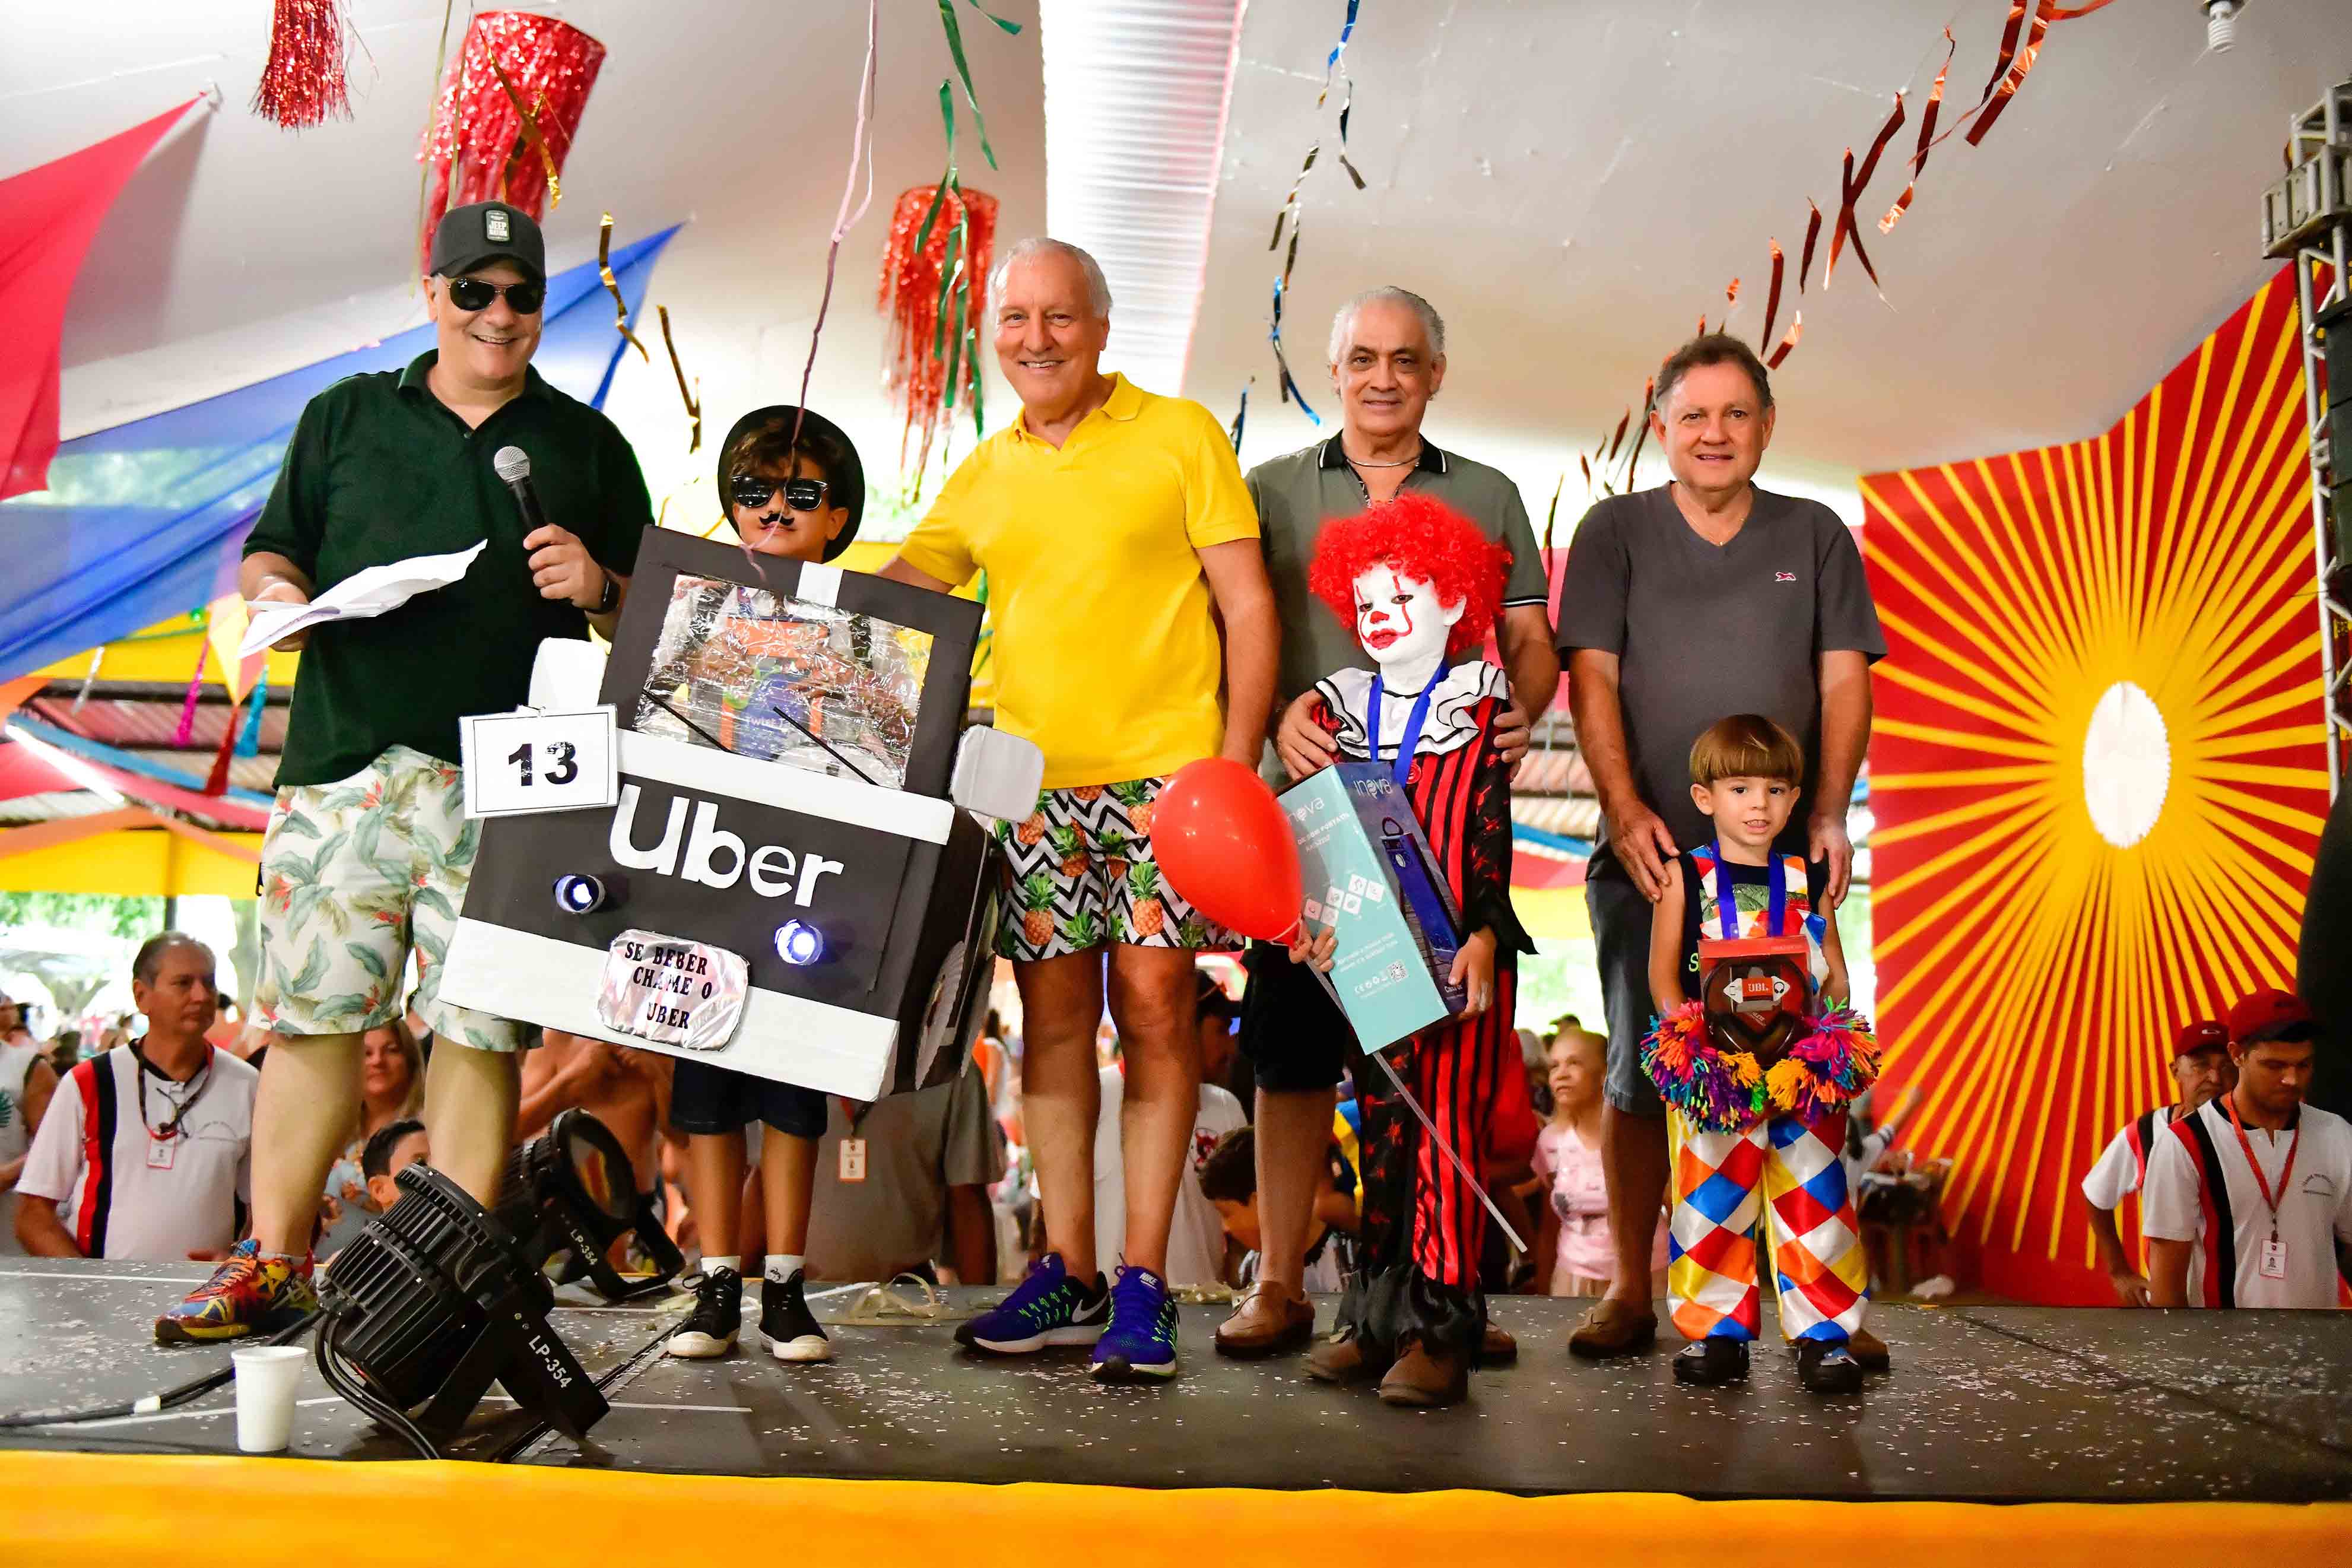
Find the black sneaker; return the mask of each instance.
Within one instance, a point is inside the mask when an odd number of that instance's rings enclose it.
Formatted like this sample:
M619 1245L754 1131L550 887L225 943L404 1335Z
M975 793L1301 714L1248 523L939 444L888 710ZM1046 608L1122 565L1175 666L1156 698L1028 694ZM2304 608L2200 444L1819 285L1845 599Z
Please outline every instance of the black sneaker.
M1749 1351L1746 1341L1726 1337L1712 1336L1689 1342L1673 1360L1673 1373L1677 1382L1696 1386L1714 1387L1746 1379L1749 1370Z
M818 1363L832 1359L832 1345L806 1304L803 1271L796 1270L788 1280L779 1282L771 1278L763 1281L761 1330L773 1356L786 1363Z
M738 1272L724 1268L706 1271L695 1289L695 1302L691 1310L671 1334L665 1346L667 1355L689 1359L705 1359L721 1356L734 1347L740 1326L742 1282Z
M1796 1352L1800 1384L1811 1392L1826 1394L1844 1394L1858 1392L1863 1386L1865 1371L1843 1341L1826 1341L1809 1339L1798 1342Z

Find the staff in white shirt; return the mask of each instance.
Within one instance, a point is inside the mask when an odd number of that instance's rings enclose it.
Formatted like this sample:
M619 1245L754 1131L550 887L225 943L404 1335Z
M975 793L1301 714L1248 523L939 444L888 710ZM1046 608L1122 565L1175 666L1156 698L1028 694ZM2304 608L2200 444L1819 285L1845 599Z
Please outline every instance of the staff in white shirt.
M2230 1010L2231 1054L2240 1071L2236 1088L2168 1127L2150 1160L2143 1194L2143 1228L2149 1240L2151 1298L2157 1307L2329 1309L2337 1305L2342 1274L2339 1249L2352 1239L2352 1122L2305 1102L2312 1074L2317 1024L2292 994L2267 989L2248 996ZM2190 1268L2192 1243L2202 1262L2193 1279Z
M2169 1124L2189 1115L2234 1085L2237 1075L2229 1057L2229 1029L2220 1021L2202 1019L2184 1024L2174 1037L2168 1068L2178 1093L2174 1105L2155 1107L2119 1130L2082 1183L2081 1191L2086 1216L2101 1263L2122 1307L2149 1306L2149 1288L2122 1241L2116 1215L2124 1200L2143 1188L2150 1156Z

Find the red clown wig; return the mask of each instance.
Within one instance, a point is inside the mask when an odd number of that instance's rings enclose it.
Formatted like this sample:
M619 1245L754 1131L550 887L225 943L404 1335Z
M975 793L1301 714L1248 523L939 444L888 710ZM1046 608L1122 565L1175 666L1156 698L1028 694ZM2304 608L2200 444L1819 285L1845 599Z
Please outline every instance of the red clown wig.
M1510 559L1508 551L1487 538L1473 521L1433 497L1404 489L1391 501L1326 525L1318 539L1308 575L1309 588L1352 631L1357 624L1356 578L1381 564L1393 567L1401 576L1431 582L1441 603L1463 605L1463 616L1451 630L1446 649L1448 658L1484 643L1496 618Z

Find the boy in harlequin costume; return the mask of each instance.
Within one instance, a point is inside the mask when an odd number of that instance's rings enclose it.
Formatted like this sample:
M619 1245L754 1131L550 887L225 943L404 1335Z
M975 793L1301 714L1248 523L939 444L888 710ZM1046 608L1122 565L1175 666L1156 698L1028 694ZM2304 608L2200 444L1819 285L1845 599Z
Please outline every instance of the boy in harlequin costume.
M1673 1363L1677 1381L1713 1387L1745 1376L1760 1322L1756 1233L1760 1210L1779 1299L1781 1332L1795 1345L1800 1383L1815 1393L1853 1393L1864 1372L1849 1347L1867 1308L1867 1268L1842 1158L1849 1103L1876 1078L1877 1047L1867 1023L1844 1006L1848 981L1832 911L1820 909L1823 868L1772 848L1801 796L1805 758L1796 740L1770 719L1750 714L1724 719L1702 734L1691 752L1694 802L1716 824L1715 842L1681 856L1654 913L1649 980L1661 1020L1643 1044L1642 1063L1666 1100L1673 1152L1668 1297L1673 1323L1690 1342Z
M1461 912L1465 936L1450 978L1467 994L1463 1014L1384 1053L1453 1149L1474 1165L1489 1142L1486 1093L1506 1052L1517 1058L1513 1013L1516 956L1532 951L1510 905L1509 775L1496 743L1496 719L1510 701L1505 674L1477 654L1496 618L1509 557L1467 520L1435 500L1411 490L1359 516L1328 523L1318 539L1308 585L1333 613L1350 624L1379 670L1344 669L1318 683L1318 721L1334 735L1342 757L1392 764ZM1354 1073L1360 1097L1363 1213L1358 1266L1339 1305L1337 1333L1310 1354L1309 1372L1326 1382L1379 1379L1383 1402L1416 1407L1461 1400L1486 1328L1477 1271L1487 1218L1480 1194L1433 1142L1381 1070L1365 1062ZM1328 968L1333 937L1295 943L1292 957Z

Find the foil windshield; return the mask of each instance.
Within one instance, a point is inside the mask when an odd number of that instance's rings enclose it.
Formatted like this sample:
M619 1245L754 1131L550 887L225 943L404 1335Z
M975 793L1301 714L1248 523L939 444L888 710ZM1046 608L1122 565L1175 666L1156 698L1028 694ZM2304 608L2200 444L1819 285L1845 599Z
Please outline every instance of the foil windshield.
M866 615L704 577L677 577L652 661L653 677L639 699L630 726L637 731L896 789L902 788L931 647L930 634Z

